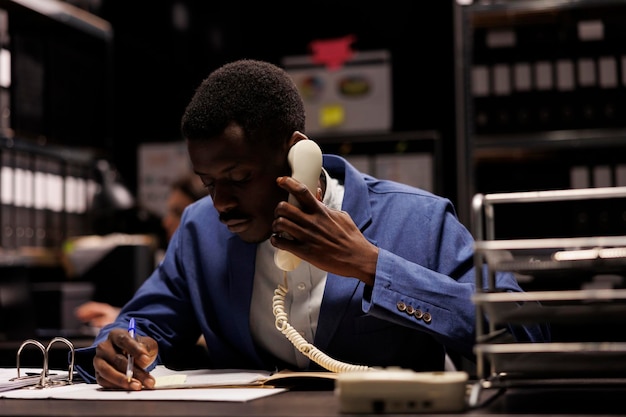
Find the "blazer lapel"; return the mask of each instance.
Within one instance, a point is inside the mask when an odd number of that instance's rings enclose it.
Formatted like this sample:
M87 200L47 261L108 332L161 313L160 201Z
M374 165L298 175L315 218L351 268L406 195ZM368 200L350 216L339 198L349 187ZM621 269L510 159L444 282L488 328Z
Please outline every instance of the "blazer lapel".
M228 296L232 307L231 311L232 319L232 330L236 332L235 336L240 342L239 348L251 356L257 358L258 362L262 363L254 346L249 327L250 305L253 287L256 252L257 245L244 242L234 235L228 242L229 276L229 291Z
M345 314L351 300L357 296L361 297L361 292L357 293L360 284L359 280L342 277L329 273L328 275L314 344L321 350L325 350L337 329L341 317ZM348 212L359 229L365 234L372 220L372 209L370 205L368 187L361 174L348 164L341 158L331 155L324 155L324 166L332 177L340 180L349 192L346 192L342 205L342 210ZM376 244L374 240L370 239L371 243Z
M354 296L360 282L355 279L349 279L328 273L323 300L321 307L316 335L314 344L323 351L328 345L337 328L340 321L338 318L342 317L349 305L350 301Z

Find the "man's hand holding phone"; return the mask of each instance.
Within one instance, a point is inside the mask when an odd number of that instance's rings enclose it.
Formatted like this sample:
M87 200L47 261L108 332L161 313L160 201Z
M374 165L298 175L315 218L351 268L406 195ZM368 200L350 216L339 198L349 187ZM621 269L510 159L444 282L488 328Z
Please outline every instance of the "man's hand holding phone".
M369 285L373 284L378 256L378 248L365 238L348 213L328 208L309 192L303 192L304 188L300 182L291 177L280 177L277 181L278 185L286 190L297 199L299 208L286 202L279 203L275 210L275 220L273 224L273 230L275 234L271 239L271 243L276 247L290 252L322 270L346 277L354 277ZM293 240L279 237L281 233L287 233Z

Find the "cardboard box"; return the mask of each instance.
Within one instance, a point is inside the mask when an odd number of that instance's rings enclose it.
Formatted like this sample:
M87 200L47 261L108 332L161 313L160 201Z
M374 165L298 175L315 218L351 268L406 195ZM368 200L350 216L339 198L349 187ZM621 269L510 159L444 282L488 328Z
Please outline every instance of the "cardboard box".
M392 110L391 65L389 52L384 50L376 51L356 51L349 60L336 69L314 63L312 57L307 55L286 57L283 60L283 65L287 72L292 76L302 95L307 116L306 123L306 133L310 135L341 133L381 133L390 131L392 126Z

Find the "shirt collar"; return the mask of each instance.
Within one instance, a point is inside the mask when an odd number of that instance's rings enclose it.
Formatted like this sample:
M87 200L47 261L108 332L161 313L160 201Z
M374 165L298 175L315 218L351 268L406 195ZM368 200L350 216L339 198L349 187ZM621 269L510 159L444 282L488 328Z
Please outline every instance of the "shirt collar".
M323 168L322 170L326 178L326 188L325 193L323 197L323 203L329 208L337 210L341 210L343 200L344 192L344 187L337 179L331 178L327 171Z

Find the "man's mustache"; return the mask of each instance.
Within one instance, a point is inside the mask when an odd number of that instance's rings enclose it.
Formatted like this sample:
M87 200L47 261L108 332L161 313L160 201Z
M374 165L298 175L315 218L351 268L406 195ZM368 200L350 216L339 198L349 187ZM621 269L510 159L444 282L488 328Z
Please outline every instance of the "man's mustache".
M244 219L248 217L243 214L244 213L238 212L230 212L220 213L219 218L221 222L226 222L232 220L240 219Z

